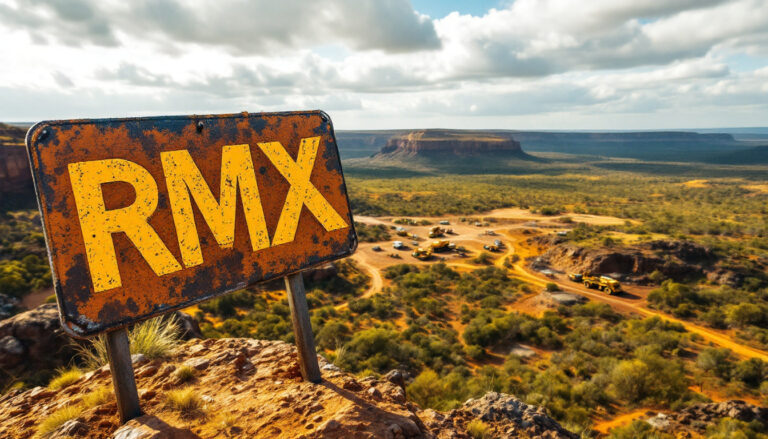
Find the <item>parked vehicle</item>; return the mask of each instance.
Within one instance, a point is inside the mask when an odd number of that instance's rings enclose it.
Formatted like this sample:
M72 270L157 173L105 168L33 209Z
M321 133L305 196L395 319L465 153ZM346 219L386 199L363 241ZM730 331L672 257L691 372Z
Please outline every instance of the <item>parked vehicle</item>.
M614 294L621 291L621 286L618 281L608 276L588 274L584 274L582 277L582 281L585 287L590 288L596 288L609 294Z

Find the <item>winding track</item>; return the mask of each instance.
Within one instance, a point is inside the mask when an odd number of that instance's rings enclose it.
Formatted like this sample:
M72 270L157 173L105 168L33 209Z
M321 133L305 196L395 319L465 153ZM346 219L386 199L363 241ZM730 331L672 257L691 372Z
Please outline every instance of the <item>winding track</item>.
M526 269L523 257L518 262L514 263L510 271L512 275L540 287L545 287L547 283L555 283L564 291L576 294L610 305L614 310L633 313L643 316L657 316L665 320L680 324L688 331L696 334L718 346L728 348L741 358L758 358L768 363L768 352L739 343L730 338L727 334L686 321L674 317L662 312L646 308L636 301L618 296L613 296L583 287L579 284L571 283L565 283L557 279L552 279ZM383 287L383 281L380 270L384 266L376 268L367 257L364 252L358 252L353 257L360 267L370 274L372 280L372 284L361 297L369 297L381 291ZM494 261L494 265L500 268L504 268L504 262L506 258L516 253L515 247L520 244L514 238L507 247L507 251ZM473 270L483 267L462 262L451 260L445 260L446 264L452 267ZM365 217L365 222L389 225L390 224L377 218ZM482 244L482 240L473 237L465 236L462 241L470 241Z

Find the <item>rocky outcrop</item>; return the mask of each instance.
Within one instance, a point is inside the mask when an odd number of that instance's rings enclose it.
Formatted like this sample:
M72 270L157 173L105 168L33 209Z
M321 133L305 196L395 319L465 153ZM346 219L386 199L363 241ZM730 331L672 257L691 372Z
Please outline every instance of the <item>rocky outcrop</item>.
M62 330L59 319L58 308L55 303L41 305L34 309L16 315L10 318L0 321L0 367L9 370L23 372L33 370L50 370L66 365L72 358L76 350L75 341ZM202 334L196 320L182 312L174 312L180 326L182 339L202 338Z
M390 138L385 146L380 151L380 155L421 156L458 157L493 155L523 155L520 144L510 137L496 136L488 134L480 135L471 135L458 131L436 130L421 130L401 135L397 135Z
M465 427L472 420L479 419L488 425L489 437L520 437L571 438L575 437L550 418L543 409L527 405L508 395L491 393L448 413L423 410L406 400L404 386L408 374L397 370L380 379L355 377L320 358L323 382L316 385L302 381L293 345L282 342L247 339L195 339L187 342L168 358L150 361L137 355L134 366L144 416L119 427L114 397L94 407L82 407L82 412L58 430L77 431L78 438L211 438L215 437L346 438L446 438L471 439ZM109 370L106 366L84 375L81 379L58 391L38 387L23 392L11 391L0 398L0 437L13 439L31 437L40 422L62 407L79 405L84 395L112 384ZM203 406L196 412L181 413L167 404L169 391L189 388ZM194 370L193 376L182 379L176 373L184 365Z
M15 127L0 123L0 194L27 193L34 195L30 168L24 143L25 130Z
M738 273L718 266L718 258L711 249L695 243L683 241L658 240L633 246L611 247L582 247L574 244L559 236L551 235L533 238L539 246L547 249L535 262L538 268L552 267L569 272L587 272L617 276L622 279L642 284L650 282L648 275L658 270L665 278L681 281L686 279L706 277L719 283L738 286L745 276Z
M690 432L696 435L705 433L708 427L716 424L723 418L730 418L749 423L755 422L768 429L768 408L758 406L739 400L731 400L717 403L707 403L693 405L672 413L660 413L646 420L653 427L660 430L679 433L684 432ZM690 436L677 436L681 438Z
M494 392L490 392L481 398L468 400L459 408L444 414L433 411L428 411L426 425L436 432L437 439L463 437L455 435L456 429L460 430L473 419L479 419L489 426L486 437L527 438L562 439L575 439L579 437L560 426L557 422L550 418L542 407L528 405L513 396Z
M74 346L70 343L70 339L61 328L56 304L44 304L37 308L14 316L8 319L0 321L0 367L11 370L20 368L29 369L50 369L58 367L66 363L72 356L74 352Z
M0 293L0 321L8 318L14 314L19 310L19 300L15 297Z

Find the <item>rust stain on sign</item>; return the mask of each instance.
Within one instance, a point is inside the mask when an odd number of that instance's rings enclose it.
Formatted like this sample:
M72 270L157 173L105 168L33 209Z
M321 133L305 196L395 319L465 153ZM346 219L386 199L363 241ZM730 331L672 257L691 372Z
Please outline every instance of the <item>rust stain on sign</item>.
M27 141L55 282L55 287L63 326L72 336L85 337L196 303L259 282L269 280L351 254L357 243L332 124L324 112L308 112L61 121L41 122L28 131Z

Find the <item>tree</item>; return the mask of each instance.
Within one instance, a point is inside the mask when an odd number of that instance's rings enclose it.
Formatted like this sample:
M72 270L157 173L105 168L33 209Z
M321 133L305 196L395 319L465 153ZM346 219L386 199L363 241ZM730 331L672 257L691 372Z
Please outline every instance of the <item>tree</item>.
M731 362L731 350L724 348L707 348L699 353L696 363L699 368L724 380L728 380L730 377L732 363Z

